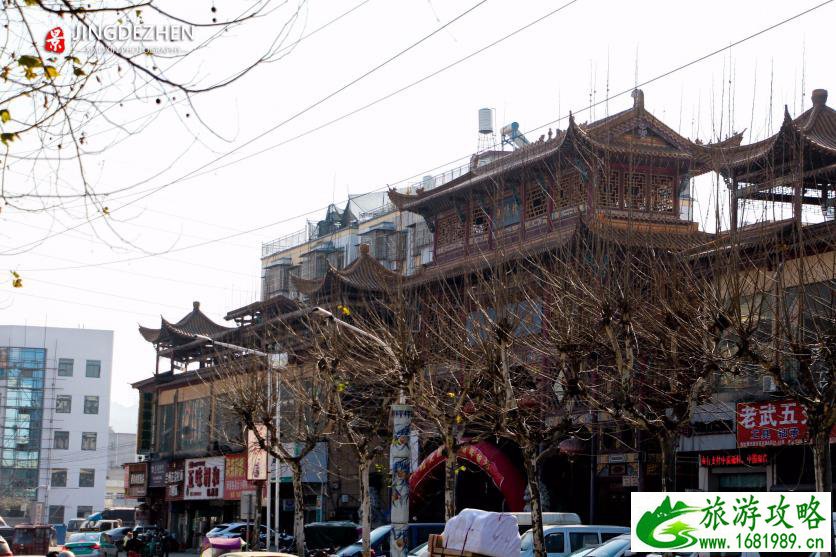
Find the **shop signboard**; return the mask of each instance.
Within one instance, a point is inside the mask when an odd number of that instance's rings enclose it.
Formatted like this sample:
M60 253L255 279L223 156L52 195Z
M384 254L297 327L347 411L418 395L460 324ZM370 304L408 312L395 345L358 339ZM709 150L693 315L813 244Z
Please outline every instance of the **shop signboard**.
M232 501L241 500L242 494L250 491L254 493L256 489L255 484L247 479L247 453L240 453L236 454L226 455L224 475L224 488L223 499Z
M738 447L757 447L790 445L807 443L809 439L806 411L798 402L791 400L779 400L781 401L743 402L737 404L736 420L737 442ZM832 442L836 437L835 427L830 436Z
M162 488L166 486L166 475L168 471L169 460L155 460L149 463L149 469L148 488Z
M181 500L184 498L185 478L185 462L182 460L174 460L169 462L165 478L166 488L166 500Z
M126 478L125 489L126 496L130 498L136 498L145 497L147 492L147 463L142 462L140 463L130 463L124 465Z
M224 456L195 459L189 459L185 461L185 488L184 499L191 500L224 499L224 478L225 458Z
M745 453L737 452L717 452L715 453L700 453L699 457L700 465L704 467L753 466L764 466L769 464L769 454L765 452L749 452Z

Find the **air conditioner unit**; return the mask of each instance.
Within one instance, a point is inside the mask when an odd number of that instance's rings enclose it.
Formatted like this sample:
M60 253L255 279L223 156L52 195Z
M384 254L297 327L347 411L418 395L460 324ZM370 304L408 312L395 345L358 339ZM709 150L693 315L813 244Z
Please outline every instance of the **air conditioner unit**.
M766 375L762 377L762 391L765 393L773 393L778 391L777 386L772 376Z
M136 463L144 462L147 460L147 456L144 454L137 454L135 460Z

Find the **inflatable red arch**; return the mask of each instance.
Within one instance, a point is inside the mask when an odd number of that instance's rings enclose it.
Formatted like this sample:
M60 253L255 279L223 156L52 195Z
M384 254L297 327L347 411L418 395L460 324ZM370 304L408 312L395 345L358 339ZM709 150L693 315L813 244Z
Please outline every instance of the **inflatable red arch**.
M473 463L486 473L505 498L509 512L523 512L525 505L524 495L525 487L525 481L517 469L499 448L489 442L479 442L461 447L457 452L457 459ZM410 477L409 484L411 494L418 494L422 483L433 470L444 463L443 447L439 447L428 456L424 460Z

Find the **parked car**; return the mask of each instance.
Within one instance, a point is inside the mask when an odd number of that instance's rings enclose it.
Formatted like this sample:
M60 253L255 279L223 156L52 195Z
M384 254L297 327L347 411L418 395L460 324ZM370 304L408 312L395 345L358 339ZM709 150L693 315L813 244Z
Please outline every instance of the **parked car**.
M548 557L563 557L585 547L597 545L623 534L629 534L629 529L625 527L615 526L587 525L561 525L557 526L548 526L544 527L545 548ZM530 529L522 536L521 545L521 557L533 556L533 536ZM590 553L585 557L590 557Z
M67 521L67 534L73 533L81 531L81 529L85 522L87 522L87 519L81 518L77 518L75 519L71 519Z
M117 549L117 553L124 551L124 541L126 534L132 530L132 528L127 526L122 526L124 527L115 528L108 531L106 533L112 540Z
M420 545L428 541L430 534L440 534L444 529L445 523L410 523L407 532L407 551L410 551ZM390 541L391 525L385 525L375 529L370 533L371 547L374 550L376 557L389 557L390 553ZM359 557L362 553L362 538L356 542L342 549L337 553L337 557Z
M121 519L102 519L100 520L87 520L81 525L80 530L82 532L105 532L109 530L123 526Z
M244 539L248 537L248 528L254 528L253 523L243 522L220 523L205 534L207 538L216 537L228 538L237 537ZM260 529L259 538L262 543L266 543L266 537L267 527L261 524ZM271 536L271 543L275 538L276 534L274 530L270 528Z
M56 530L50 525L17 524L14 529L14 534L11 545L12 552L21 555L45 555L49 550L49 548L56 545Z
M71 551L76 555L82 555L90 557L117 557L117 550L113 538L105 532L81 532L72 534L61 549Z
M13 539L14 535L14 527L8 526L0 526L0 536L7 540L10 544Z
M0 536L0 557L12 557L13 555L9 544L4 537Z
M408 557L428 557L428 541L411 550L408 554Z

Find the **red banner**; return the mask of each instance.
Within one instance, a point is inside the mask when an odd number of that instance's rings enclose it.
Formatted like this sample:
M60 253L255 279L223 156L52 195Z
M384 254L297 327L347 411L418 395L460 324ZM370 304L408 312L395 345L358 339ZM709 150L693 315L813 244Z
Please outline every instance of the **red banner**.
M798 402L790 400L781 401L753 402L737 403L737 415L736 426L738 447L775 446L801 444L809 442L806 411ZM836 426L831 433L831 442L836 438Z
M247 453L240 453L238 454L226 455L224 489L224 500L239 500L243 491L256 490L255 482L247 480Z

